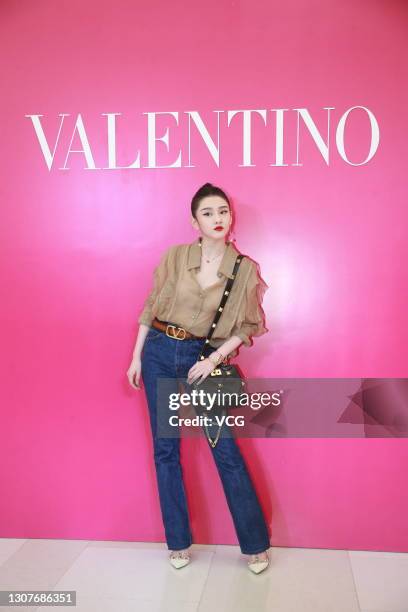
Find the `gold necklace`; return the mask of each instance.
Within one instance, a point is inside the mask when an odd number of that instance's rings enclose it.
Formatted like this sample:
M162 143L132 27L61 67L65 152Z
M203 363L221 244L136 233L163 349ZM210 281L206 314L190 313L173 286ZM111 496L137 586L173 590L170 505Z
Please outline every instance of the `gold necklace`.
M206 263L210 263L220 257L225 253L226 247L227 246L225 246L222 252L211 259L208 259L208 258L204 253L202 249L201 248L202 255L206 262ZM202 242L200 238L200 247L202 247Z
M224 248L224 252L211 259L208 259L203 253L204 260L205 258L206 263L210 263L214 261L220 257L224 254L225 250Z

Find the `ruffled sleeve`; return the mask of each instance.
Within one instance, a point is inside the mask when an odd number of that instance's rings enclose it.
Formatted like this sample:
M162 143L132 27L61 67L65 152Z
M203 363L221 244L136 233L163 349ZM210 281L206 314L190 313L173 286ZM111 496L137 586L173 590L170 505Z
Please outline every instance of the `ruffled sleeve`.
M144 303L143 309L138 319L138 323L150 326L153 319L152 308L162 288L169 273L169 264L170 254L175 246L170 246L162 255L160 261L153 273L153 288Z
M261 308L263 298L268 286L257 274L256 265L251 262L251 269L244 294L238 312L237 320L232 330L231 335L237 335L243 342L245 346L251 346L250 336L261 336L269 331L264 325L264 320Z

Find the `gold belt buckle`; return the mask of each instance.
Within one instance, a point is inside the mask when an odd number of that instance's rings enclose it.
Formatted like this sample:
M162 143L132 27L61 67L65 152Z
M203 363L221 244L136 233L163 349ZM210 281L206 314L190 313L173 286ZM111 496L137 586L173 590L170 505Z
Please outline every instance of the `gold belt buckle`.
M179 340L184 340L186 336L186 331L184 328L180 327L171 324L167 324L166 329L166 335L169 337ZM175 331L173 332L177 335L169 334L169 328L171 328ZM180 331L185 332L183 337L179 337L179 332ZM176 327L179 331L176 332Z

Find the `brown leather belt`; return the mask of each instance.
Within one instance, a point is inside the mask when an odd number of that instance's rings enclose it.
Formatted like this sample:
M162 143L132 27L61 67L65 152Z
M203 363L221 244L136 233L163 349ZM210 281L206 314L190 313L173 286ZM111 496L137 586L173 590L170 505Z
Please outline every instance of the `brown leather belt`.
M156 318L154 318L151 324L151 326L161 331L165 332L167 336L179 340L190 339L194 339L205 340L206 336L202 337L197 336L188 331L181 327L171 323L161 321Z

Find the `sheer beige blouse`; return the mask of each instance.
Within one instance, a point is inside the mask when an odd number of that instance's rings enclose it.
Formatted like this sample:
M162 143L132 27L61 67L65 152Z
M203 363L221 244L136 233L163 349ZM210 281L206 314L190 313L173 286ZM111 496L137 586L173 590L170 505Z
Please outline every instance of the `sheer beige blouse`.
M196 277L201 264L201 249L198 238L193 243L174 245L168 248L162 255L159 263L154 272L154 285L144 304L137 322L150 326L154 316L163 321L176 324L196 335L205 337L208 333L223 293L228 278L231 277L236 257L239 253L231 242L227 242L227 248L218 269L218 281L203 290ZM210 341L210 345L217 348L233 335L239 336L245 345L250 346L250 337L263 335L269 331L264 325L261 307L263 296L268 287L257 274L256 264L245 256L241 262L231 291L226 304ZM229 356L234 356L238 353L234 351Z

